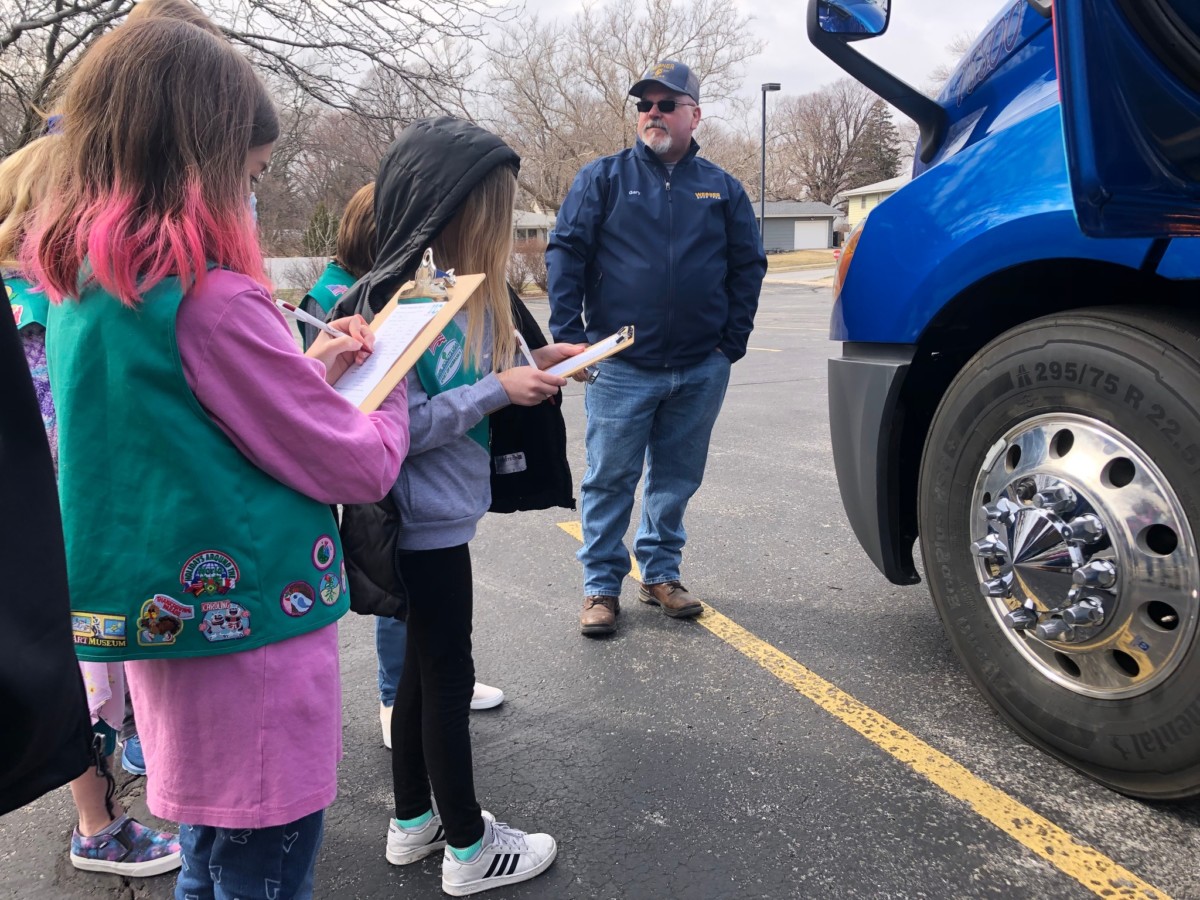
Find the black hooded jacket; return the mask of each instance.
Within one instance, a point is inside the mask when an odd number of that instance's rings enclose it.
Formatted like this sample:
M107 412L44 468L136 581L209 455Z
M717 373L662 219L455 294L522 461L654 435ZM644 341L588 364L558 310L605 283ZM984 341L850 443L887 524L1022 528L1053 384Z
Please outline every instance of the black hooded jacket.
M520 157L497 136L465 120L445 116L412 122L391 145L381 163L375 185L376 265L341 297L329 319L359 313L369 321L415 273L422 256L480 181L498 165L519 169ZM504 512L560 506L574 510L573 484L566 456L566 436L561 393L536 407L510 406L490 415L492 458L492 512ZM395 564L398 514L389 497L379 503L344 507L341 534L350 586L351 606L356 612L403 618L406 612L405 592ZM533 349L548 343L530 313L510 287L514 322ZM438 260L440 267L454 267L454 260ZM497 472L496 458L504 459L503 474Z
M13 316L5 309L0 316L0 449L0 557L6 577L2 603L5 625L0 634L0 700L7 711L4 740L0 744L0 816L83 774L90 758L91 732L86 697L72 642L64 547L54 472L42 419Z

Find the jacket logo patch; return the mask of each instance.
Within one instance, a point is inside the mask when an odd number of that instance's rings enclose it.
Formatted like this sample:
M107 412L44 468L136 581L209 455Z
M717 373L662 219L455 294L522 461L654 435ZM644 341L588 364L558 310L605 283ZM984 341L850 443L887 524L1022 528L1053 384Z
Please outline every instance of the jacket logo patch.
M226 594L235 588L240 575L237 565L228 555L214 550L208 550L196 554L189 558L182 568L180 576L181 585L185 591L198 597L202 594Z
M641 192L637 190L629 190L628 193L629 196L640 196Z
M694 196L698 199L722 199L720 192L696 192Z
M213 642L244 638L251 633L249 611L237 604L224 600L201 603L203 618L198 628L208 641Z
M86 612L72 612L72 622L73 640L75 644L96 647L126 647L126 617Z

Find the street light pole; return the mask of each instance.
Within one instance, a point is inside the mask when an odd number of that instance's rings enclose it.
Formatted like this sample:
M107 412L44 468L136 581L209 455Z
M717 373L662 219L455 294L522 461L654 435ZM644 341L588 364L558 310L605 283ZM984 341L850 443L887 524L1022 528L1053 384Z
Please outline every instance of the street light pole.
M761 87L762 93L762 136L760 182L760 237L763 241L765 250L765 195L766 191L765 178L766 148L766 115L767 93L781 90L781 83L763 83Z

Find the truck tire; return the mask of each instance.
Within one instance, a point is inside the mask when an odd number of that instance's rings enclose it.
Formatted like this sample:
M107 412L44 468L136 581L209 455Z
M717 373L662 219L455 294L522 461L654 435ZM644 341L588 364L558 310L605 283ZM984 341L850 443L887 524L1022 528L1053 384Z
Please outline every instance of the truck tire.
M956 653L981 692L1025 739L1114 790L1145 799L1177 799L1200 794L1200 536L1200 327L1184 315L1158 309L1102 308L1048 316L1009 330L976 354L951 383L931 423L921 465L918 510L921 548L931 593Z

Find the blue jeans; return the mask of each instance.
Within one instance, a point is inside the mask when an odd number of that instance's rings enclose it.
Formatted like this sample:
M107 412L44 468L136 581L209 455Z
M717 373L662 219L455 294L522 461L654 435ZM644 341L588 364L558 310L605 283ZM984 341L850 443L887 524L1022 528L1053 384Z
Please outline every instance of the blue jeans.
M407 638L407 622L385 617L376 617L376 642L379 690L381 703L389 707L394 705L398 685L404 668Z
M289 824L259 829L230 829L207 826L180 824L179 835L182 851L182 863L175 889L175 900L309 900L313 895L314 870L323 835L324 809Z
M630 558L623 539L629 523L639 478L646 469L641 519L633 548L646 585L679 580L682 551L686 538L683 519L687 504L702 483L711 433L728 387L731 363L724 355L715 352L693 366L670 368L642 368L615 357L601 362L599 378L585 389L587 470L581 485L581 512L584 547L577 554L584 567L584 594L619 596L623 578L631 571Z

